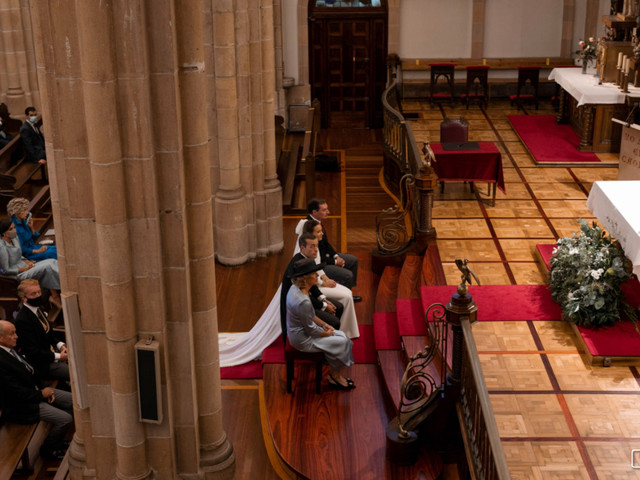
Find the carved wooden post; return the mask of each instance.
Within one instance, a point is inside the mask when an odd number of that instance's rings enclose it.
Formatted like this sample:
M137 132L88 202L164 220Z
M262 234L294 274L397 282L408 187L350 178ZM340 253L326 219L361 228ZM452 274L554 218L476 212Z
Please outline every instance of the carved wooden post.
M422 168L415 178L415 183L418 195L416 201L418 210L417 212L418 223L416 226L416 233L430 237L437 235L435 229L432 225L433 194L437 184L437 177L432 167Z
M477 319L477 306L471 295L464 288L464 293L461 294L460 285L457 292L453 294L450 301L446 306L446 315L447 321L452 327L453 336L452 355L452 370L448 377L448 385L456 386L460 385L463 351L463 336L461 324L462 319L466 317L473 324Z

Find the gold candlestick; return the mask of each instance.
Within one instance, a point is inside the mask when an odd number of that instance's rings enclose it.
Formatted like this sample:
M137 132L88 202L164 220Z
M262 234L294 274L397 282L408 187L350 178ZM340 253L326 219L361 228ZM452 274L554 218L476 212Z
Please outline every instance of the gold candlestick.
M629 93L628 87L629 79L629 73L625 72L623 76L623 82L621 86L623 94L624 93Z

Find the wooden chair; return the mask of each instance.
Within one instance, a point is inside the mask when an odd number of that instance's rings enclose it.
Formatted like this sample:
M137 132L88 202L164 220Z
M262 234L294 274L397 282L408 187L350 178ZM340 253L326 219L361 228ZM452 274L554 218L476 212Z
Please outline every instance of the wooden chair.
M538 108L538 91L540 66L520 66L518 69L518 76L517 91L516 95L510 95L511 104L516 103L518 109L520 109L522 100L524 99L532 101L535 105L536 111ZM525 89L532 90L534 93L521 93Z
M468 133L469 125L466 119L462 115L458 118L451 118L447 117L440 123L440 143L460 143L468 141ZM442 194L444 191L444 182L440 182Z
M467 110L469 106L470 101L476 101L481 105L488 106L488 98L489 94L488 85L488 71L491 67L487 65L470 65L466 67L467 74L466 83L466 93L461 95L462 100L465 102Z
M292 393L292 381L294 377L294 367L295 361L315 363L316 372L315 387L316 393L321 393L323 372L323 366L324 356L322 352L303 352L296 349L290 345L288 338L285 341L284 353L286 366L286 383L287 393Z
M434 102L445 101L449 101L452 106L453 104L454 92L454 74L456 63L430 63L430 103L433 107ZM440 84L444 87L439 90L437 83L440 78L444 78L444 82Z

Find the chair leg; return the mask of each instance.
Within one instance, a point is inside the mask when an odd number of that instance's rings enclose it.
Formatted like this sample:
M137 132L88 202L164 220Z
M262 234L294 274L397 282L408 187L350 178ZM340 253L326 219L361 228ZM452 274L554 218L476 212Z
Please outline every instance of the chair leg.
M286 383L287 393L291 393L292 391L292 382L294 375L294 362L292 361L287 361L286 364Z
M321 393L321 388L323 373L323 369L322 362L316 362L316 393L319 394Z
M444 193L445 185L445 183L444 182L440 182L441 189L441 193Z

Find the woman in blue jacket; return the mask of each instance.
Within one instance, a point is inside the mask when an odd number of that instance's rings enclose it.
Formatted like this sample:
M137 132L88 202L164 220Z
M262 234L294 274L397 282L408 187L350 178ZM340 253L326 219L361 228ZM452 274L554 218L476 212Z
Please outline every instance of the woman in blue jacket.
M18 197L10 200L7 206L7 211L16 229L17 235L22 251L23 256L29 260L38 261L51 258L57 260L57 249L55 245L40 245L36 244L36 240L40 233L33 230L31 217L29 213L29 201L25 198Z

